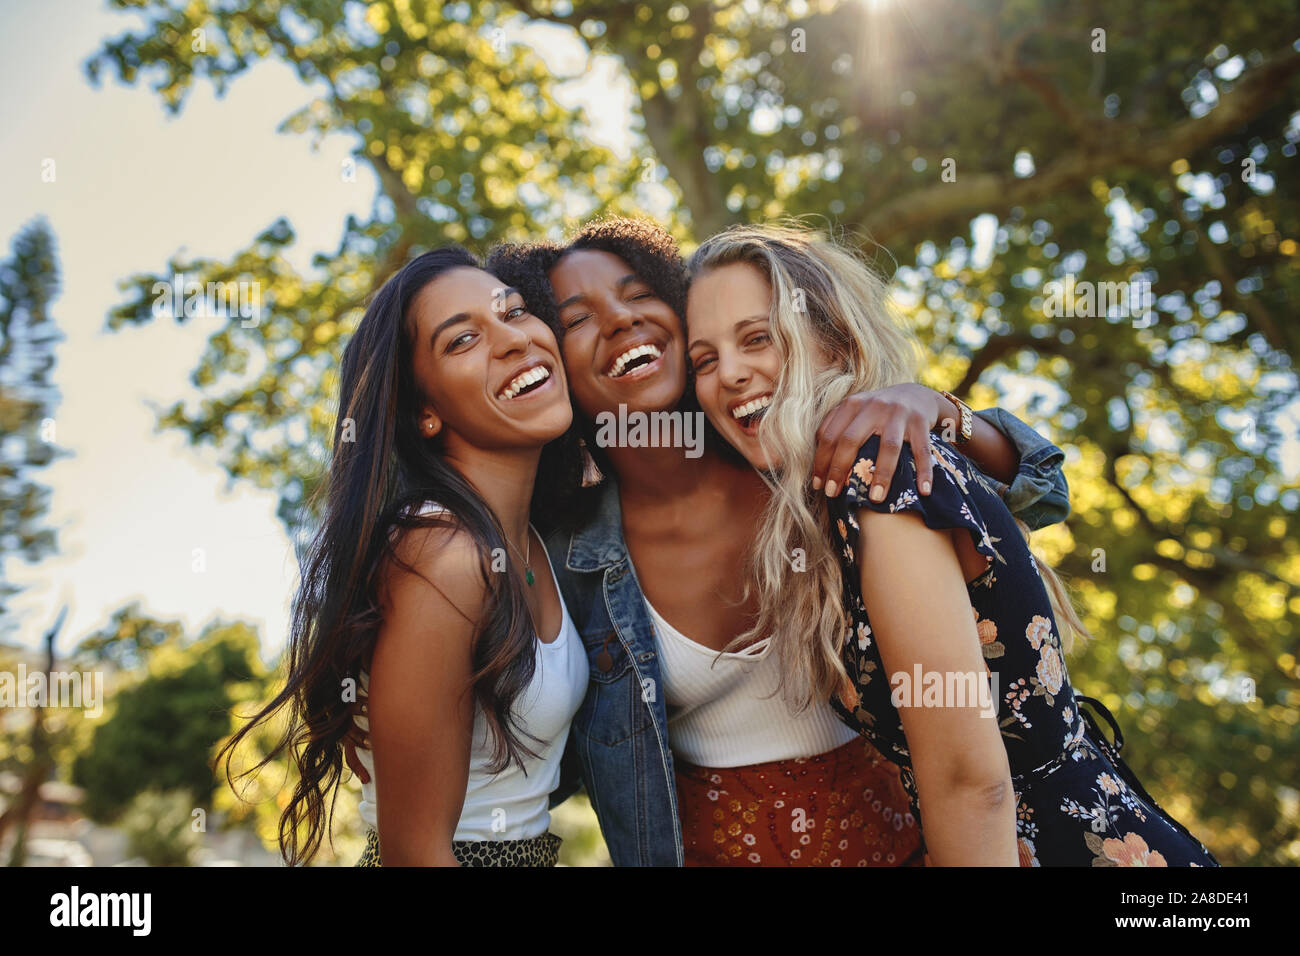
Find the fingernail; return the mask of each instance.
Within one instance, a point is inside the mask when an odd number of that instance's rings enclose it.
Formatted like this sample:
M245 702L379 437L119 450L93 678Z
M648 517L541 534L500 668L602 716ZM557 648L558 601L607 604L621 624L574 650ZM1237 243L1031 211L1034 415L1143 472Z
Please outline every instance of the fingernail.
M830 480L826 484L825 491L826 497L835 497L838 487L837 482Z
M884 488L878 484L872 487L870 494L870 500L876 503L880 503L884 500L886 493Z
M922 482L920 487L922 494L929 495L931 488L931 484L928 480Z
M815 475L812 479L812 486L813 490L820 490L822 486L822 479Z

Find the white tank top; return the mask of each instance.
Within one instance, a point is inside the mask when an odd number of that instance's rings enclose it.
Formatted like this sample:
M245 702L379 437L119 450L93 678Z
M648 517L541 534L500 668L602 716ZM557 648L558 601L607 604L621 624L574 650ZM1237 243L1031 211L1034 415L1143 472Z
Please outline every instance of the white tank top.
M590 675L586 652L558 588L562 617L559 635L549 643L536 639L534 678L513 704L521 730L543 741L539 745L521 734L519 739L538 756L523 758L523 767L514 762L498 773L489 773L492 749L486 721L476 702L466 797L453 839L457 841L513 840L537 837L548 830L550 819L548 807L550 793L559 785L560 764L573 718L585 695ZM372 753L358 748L357 755L372 779L363 786L359 814L370 828L377 828L377 806ZM368 718L356 717L357 726L369 733ZM443 509L427 505L420 513L427 514ZM361 681L368 693L368 674L362 673Z
M721 768L743 766L822 754L845 744L859 736L837 717L827 700L818 701L799 714L792 714L783 696L776 693L779 682L779 660L768 637L741 651L721 654L692 640L670 625L646 600L660 652L660 669L668 716L669 742L676 758L697 766Z

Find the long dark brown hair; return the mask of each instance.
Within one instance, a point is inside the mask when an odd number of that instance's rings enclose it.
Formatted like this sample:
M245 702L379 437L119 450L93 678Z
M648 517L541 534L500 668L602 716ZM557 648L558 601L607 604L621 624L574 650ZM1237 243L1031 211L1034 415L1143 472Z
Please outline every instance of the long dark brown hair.
M534 753L520 740L522 730L511 707L533 677L535 636L522 586L514 574L489 573L493 549L506 550L506 537L495 515L466 479L441 456L441 440L421 434L416 411L425 403L413 373L414 322L408 313L415 296L430 282L453 268L482 268L471 253L451 245L421 255L402 268L377 292L343 353L338 414L328 478L318 493L323 501L323 518L306 551L293 607L285 687L229 740L216 759L225 758L228 781L235 747L257 726L288 706L289 726L273 749L247 773L255 773L285 751L291 752L299 777L279 825L280 852L291 865L309 861L329 832L344 761L343 742L352 722L346 690L355 689L375 647L382 616L378 585L388 567L419 573L398 557L395 548L405 530L418 527L455 527L475 540L489 597L472 646L472 693L493 739L491 773ZM416 516L421 505L432 500L447 510L443 515ZM567 470L581 466L565 460Z

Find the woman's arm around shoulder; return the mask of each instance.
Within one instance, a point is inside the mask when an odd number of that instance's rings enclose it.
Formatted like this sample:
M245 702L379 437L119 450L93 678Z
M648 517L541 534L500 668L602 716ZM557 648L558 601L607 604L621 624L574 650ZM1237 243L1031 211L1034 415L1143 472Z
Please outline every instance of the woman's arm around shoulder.
M1009 511L1034 531L1065 520L1070 516L1069 487L1063 469L1065 455L1061 449L1015 416L999 407L975 411L976 429L987 428L996 429L1014 448L1019 463L1010 477L995 475L976 456L975 465L1000 484L1003 499Z
M825 486L827 496L833 498L845 487L859 448L873 435L881 436L870 493L875 501L883 500L899 462L904 443L924 449L930 431L943 428L947 441L955 440L961 416L960 408L938 392L918 384L906 383L870 392L850 394L828 413L818 430L812 482L815 491ZM1069 489L1061 467L1065 457L1059 448L1014 416L1000 408L975 411L971 421L971 438L960 449L999 489L1009 510L1034 530L1065 520L1069 515ZM915 461L918 493L926 497L931 491L931 461L924 454Z

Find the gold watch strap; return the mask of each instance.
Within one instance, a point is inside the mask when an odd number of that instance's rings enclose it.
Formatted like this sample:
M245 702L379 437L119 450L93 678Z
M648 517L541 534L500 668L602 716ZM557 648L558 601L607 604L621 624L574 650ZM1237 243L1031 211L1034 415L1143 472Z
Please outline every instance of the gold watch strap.
M973 431L973 412L967 404L948 391L939 392L959 409L960 421L958 432L954 443L963 444L968 442L972 439Z

